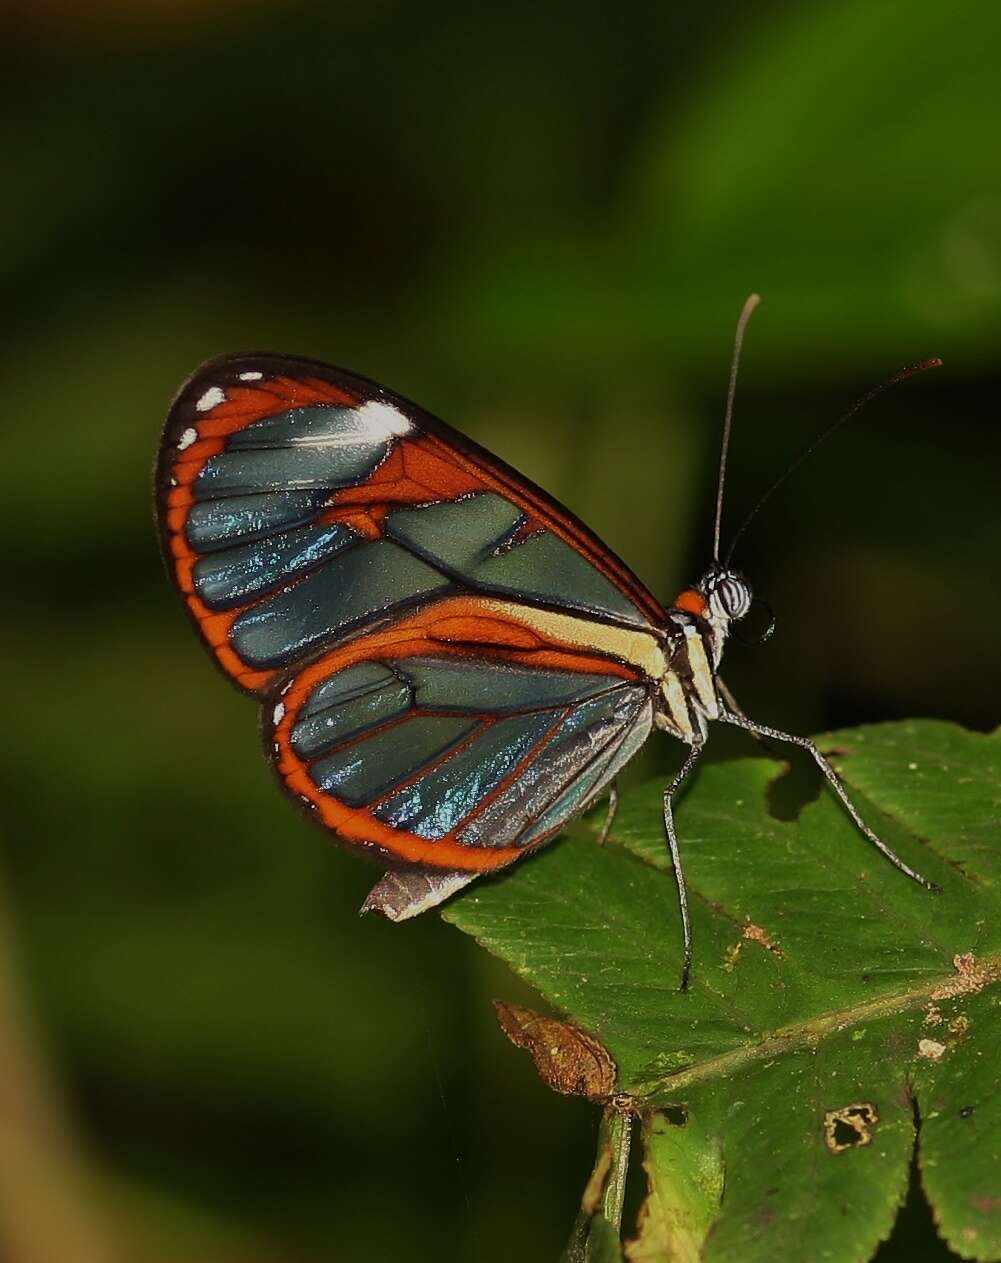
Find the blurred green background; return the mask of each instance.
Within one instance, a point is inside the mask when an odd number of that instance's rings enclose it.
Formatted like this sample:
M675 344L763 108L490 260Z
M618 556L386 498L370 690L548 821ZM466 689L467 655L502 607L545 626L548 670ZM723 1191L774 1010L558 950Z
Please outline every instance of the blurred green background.
M585 1103L551 1097L494 1026L489 997L525 998L515 980L434 915L397 928L355 913L376 871L329 845L278 794L259 756L253 704L225 685L197 644L161 568L151 521L150 469L166 404L182 378L207 356L241 348L316 355L376 377L466 430L571 505L666 599L699 573L707 557L716 452L733 322L750 289L765 297L747 335L726 516L730 529L802 442L871 382L908 360L940 353L947 366L886 396L812 461L757 522L736 559L779 615L773 643L730 650L729 682L756 718L800 731L910 715L940 716L987 730L998 721L1001 266L1001 7L847 0L806 5L461 4L339 4L26 0L4 8L0 230L6 335L0 349L6 439L1 506L7 549L5 798L0 1003L0 1257L21 1263L310 1263L329 1260L554 1260L591 1162L595 1116ZM681 750L657 739L634 774L669 774ZM891 1257L931 1230L917 1198ZM716 755L757 751L719 739Z

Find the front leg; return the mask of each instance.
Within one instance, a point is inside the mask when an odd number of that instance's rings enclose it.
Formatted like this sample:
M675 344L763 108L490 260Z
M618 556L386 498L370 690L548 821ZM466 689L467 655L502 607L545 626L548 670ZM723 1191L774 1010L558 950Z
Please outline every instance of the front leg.
M747 716L720 710L719 720L742 729L759 738L768 738L793 744L809 752L858 829L883 856L902 872L917 883L930 890L938 892L942 888L927 879L913 869L894 852L865 822L849 797L838 774L811 739L793 734L789 734L751 720Z

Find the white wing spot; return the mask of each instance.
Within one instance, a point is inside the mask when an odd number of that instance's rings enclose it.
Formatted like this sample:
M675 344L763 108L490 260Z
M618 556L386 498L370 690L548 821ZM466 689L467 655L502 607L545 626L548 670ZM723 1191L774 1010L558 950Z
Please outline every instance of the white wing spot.
M183 451L191 445L197 438L197 431L192 427L188 427L182 434L177 444L177 451Z
M278 702L273 709L273 724L276 725L281 721L285 713L285 706L283 702Z
M257 381L263 379L263 373L259 371L246 371L239 374L239 380L244 381Z
M225 392L218 386L211 387L200 397L195 406L197 412L205 412L209 411L226 400Z
M376 400L371 400L357 409L356 418L363 423L365 436L375 441L408 434L414 427L408 418L390 404Z

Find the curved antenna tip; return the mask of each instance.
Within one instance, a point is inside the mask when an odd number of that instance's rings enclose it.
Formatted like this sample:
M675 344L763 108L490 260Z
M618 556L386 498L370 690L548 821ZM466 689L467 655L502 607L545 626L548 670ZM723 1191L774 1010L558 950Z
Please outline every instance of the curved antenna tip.
M927 370L943 366L943 360L938 356L932 357L904 366L877 387L877 392L889 386L898 384Z
M725 409L717 485L717 493L713 532L713 562L717 563L719 559L720 536L725 478L737 377L745 329L753 312L760 302L760 295L752 292L744 302L737 322Z

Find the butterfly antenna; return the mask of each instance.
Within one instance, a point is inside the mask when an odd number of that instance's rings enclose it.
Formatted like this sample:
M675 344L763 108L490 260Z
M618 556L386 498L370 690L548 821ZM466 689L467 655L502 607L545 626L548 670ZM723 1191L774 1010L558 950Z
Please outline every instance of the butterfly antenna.
M737 543L751 522L775 493L826 440L877 397L890 388L907 379L929 369L942 366L943 361L936 356L903 367L871 388L854 402L851 408L823 429L800 453L778 478L771 484L749 512L734 535L725 560L728 567Z
M732 422L732 416L740 358L745 330L750 317L760 301L760 296L752 293L745 302L737 322L725 410L718 479L713 538L713 562L718 564L724 486Z

